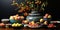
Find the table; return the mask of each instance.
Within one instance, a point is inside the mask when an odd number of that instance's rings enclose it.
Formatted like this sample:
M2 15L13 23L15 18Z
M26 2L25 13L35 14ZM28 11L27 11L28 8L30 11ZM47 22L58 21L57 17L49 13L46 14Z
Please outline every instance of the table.
M13 28L0 28L0 30L50 30L52 29L44 28L34 28L36 29L28 28L21 28L17 29ZM55 28L54 30L56 30Z

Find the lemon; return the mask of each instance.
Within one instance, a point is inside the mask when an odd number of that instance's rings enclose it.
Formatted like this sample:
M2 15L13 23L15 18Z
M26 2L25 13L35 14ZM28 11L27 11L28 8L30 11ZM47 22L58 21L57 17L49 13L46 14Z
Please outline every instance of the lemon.
M21 24L18 24L18 26L21 26Z
M17 24L19 24L18 22Z
M14 24L12 24L12 26L13 28Z
M11 25L14 26L15 26L15 22L14 24Z
M15 24L15 27L17 27L17 24Z

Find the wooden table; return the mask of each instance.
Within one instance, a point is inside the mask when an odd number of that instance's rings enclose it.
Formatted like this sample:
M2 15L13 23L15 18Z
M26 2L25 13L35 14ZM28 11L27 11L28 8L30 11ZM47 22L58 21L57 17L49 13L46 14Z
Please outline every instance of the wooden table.
M17 29L13 28L0 28L0 30L50 30L52 29L44 28L34 28L36 29L28 28L21 28ZM54 30L56 30L55 28Z

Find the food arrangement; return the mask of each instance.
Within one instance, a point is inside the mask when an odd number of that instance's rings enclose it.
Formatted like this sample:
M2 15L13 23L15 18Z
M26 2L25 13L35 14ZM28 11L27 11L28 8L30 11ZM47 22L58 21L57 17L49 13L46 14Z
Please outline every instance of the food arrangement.
M43 27L44 25L46 25L46 27L49 27L49 28L55 27L55 25L53 23L52 24L48 22L51 20L52 16L50 14L47 13L44 14L45 7L47 6L47 1L45 2L45 1L41 1L41 0L25 0L25 2L21 2L20 4L16 2L15 0L13 0L13 2L11 5L18 7L17 11L18 10L18 13L16 15L14 15L13 16L11 15L8 20L5 19L5 20L2 21L2 23L0 23L0 26L7 26L10 25L11 27L20 27L23 26L23 27L26 27L26 26L30 28L39 28L39 27ZM6 24L5 22L7 22ZM9 22L10 24L8 24ZM44 14L44 15L43 14ZM7 25L6 25L7 24Z
M23 25L18 23L14 23L13 22L12 27L19 27Z

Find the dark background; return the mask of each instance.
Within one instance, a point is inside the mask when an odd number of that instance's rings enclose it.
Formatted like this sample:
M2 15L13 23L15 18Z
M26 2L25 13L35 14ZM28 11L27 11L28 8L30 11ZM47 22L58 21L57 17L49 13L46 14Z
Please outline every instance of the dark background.
M15 7L11 6L12 0L0 0L0 19L7 18L9 18L10 15L12 15L16 14L17 11L13 9L15 9ZM60 5L59 0L48 0L48 4L46 12L52 15L54 21L55 20L59 20L60 18L60 12L59 14L60 10L60 6L59 3ZM20 0L21 3L23 0Z

